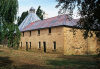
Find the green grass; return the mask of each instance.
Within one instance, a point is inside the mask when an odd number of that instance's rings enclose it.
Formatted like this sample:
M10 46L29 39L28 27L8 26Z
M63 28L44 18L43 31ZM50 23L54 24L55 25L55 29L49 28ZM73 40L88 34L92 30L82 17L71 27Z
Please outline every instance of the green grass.
M63 66L67 68L69 67L77 69L86 69L91 68L92 69L96 69L97 65L97 63L92 61L86 61L76 60L72 59L74 60L70 59L65 59L61 60L48 60L48 64L55 66L53 67L59 66Z

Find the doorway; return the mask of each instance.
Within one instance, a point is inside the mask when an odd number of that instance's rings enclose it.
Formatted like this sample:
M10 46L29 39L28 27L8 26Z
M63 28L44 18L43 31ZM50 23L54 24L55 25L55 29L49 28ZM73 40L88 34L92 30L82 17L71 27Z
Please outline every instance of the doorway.
M54 42L54 50L56 50L56 42L54 40L53 44Z
M30 44L30 48L28 49L31 49L31 41Z
M28 42L26 42L26 51L28 51Z
M46 42L43 42L44 50L45 54L46 52Z
M39 50L41 47L41 42L39 42Z

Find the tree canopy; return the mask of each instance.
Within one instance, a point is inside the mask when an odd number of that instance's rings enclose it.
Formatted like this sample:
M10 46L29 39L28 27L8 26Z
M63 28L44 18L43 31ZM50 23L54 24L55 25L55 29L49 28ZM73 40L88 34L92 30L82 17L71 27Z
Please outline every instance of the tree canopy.
M2 39L0 41L4 42L3 43L7 41L7 42L9 46L10 47L14 46L20 41L18 41L20 38L15 38L15 33L17 37L18 36L19 37L20 34L16 32L19 32L18 28L19 27L15 25L14 22L16 20L16 16L18 8L18 0L0 0L0 22L1 29L0 33L1 31L0 37L1 35L0 39Z
M41 11L41 6L39 6L36 12L36 14L41 18L39 19L43 20L43 16L45 13L42 9Z
M100 29L99 26L100 28L100 0L56 0L58 3L59 4L55 7L60 7L61 9L60 8L60 13L65 13L66 11L71 15L73 15L73 9L74 11L76 7L77 8L79 9L77 10L81 17L79 23L78 24L83 28L87 30L83 32L85 33L83 34L87 37L88 37L88 33L91 33L91 30L95 29L96 30Z
M0 15L3 19L4 20L8 23L13 23L16 18L16 16L18 8L18 1L16 0L0 0Z

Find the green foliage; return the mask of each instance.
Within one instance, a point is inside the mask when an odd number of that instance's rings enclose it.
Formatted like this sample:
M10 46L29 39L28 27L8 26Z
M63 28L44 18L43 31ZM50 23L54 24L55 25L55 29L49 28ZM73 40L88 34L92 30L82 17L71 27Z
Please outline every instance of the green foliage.
M17 47L18 46L17 43L18 45L20 38L19 40L20 36L20 32L17 25L11 24L13 25L8 25L9 30L7 35L8 37L7 36L8 42L8 46L11 47Z
M7 23L11 22L9 23L13 23L13 22L16 18L17 11L18 7L18 1L16 0L0 0L0 15Z
M39 6L36 12L36 14L41 18L39 19L43 20L43 16L45 13L42 9L41 11L41 6Z
M20 38L20 33L18 29L18 25L17 27L14 23L15 19L16 21L16 17L18 6L18 0L0 0L0 18L1 18L0 22L1 28L2 30L0 35L1 35L0 39L2 40L0 42L4 43L3 44L7 43L8 45L8 47L16 47L18 42L19 42Z
M2 35L1 23L1 19L0 22L0 36L1 37L3 36ZM1 43L2 39L2 38L1 39L0 37L0 43Z
M19 26L28 14L28 11L24 12L23 12L20 18L19 16L17 21L19 22L18 23L18 27Z
M14 48L17 48L18 44L20 40L20 35L21 35L17 25L13 24L14 23L10 24L5 23L5 25L3 25L3 30L6 30L2 32L2 36L3 40L2 42L5 43L5 41L7 41L8 47L12 48L10 47ZM5 27L6 27L6 28L5 29Z

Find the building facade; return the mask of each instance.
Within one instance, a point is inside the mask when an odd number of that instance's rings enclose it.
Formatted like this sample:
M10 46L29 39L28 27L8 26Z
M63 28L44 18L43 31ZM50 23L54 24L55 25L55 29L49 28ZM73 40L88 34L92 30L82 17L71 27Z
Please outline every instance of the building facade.
M58 53L66 55L91 55L98 54L97 49L99 49L100 47L100 41L97 39L95 34L94 33L93 37L89 37L86 39L84 39L82 31L84 31L84 30L79 28L77 25L78 20L76 19L69 20L68 15L63 14L65 15L60 15L55 17L42 20L35 21L30 23L28 23L28 25L23 28L21 28L21 33L20 48L28 51L29 50L42 52L49 53ZM26 20L29 20L27 19L25 20L23 20L26 22L27 22ZM24 24L24 22L23 23L25 26L26 24ZM20 28L22 26L21 24ZM92 33L94 32L92 31L91 31Z
M42 29L29 31L23 32L22 31L21 36L20 47L23 49L28 50L32 49L30 50L36 51L36 50L41 52L50 53L58 53L66 55L93 55L98 53L97 50L99 46L100 48L100 42L98 42L98 40L95 35L93 37L89 37L86 39L84 39L83 34L80 29L73 29L76 30L75 33L75 35L72 28L63 26L58 26L60 27L55 27Z
M24 32L22 34L21 40L22 44L22 48L26 49L27 47L26 46L28 42L28 48L30 48L34 50L32 51L37 50L42 50L42 52L51 52L62 53L65 51L63 50L64 44L64 40L63 27L58 27L60 28L57 27L53 27L55 28L49 28L37 30Z

